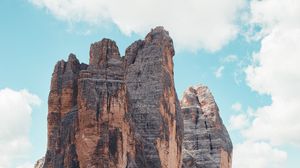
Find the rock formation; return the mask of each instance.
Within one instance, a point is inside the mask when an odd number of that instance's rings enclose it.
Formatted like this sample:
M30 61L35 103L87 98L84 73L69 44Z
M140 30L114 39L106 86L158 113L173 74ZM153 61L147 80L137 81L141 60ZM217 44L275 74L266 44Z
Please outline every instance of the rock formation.
M115 42L108 39L104 39L91 45L89 66L79 62L74 54L70 54L67 62L62 60L57 63L53 72L49 97L48 118L48 146L44 166L46 168L115 168L158 168L181 167L181 149L183 133L183 124L180 109L180 105L175 90L173 72L173 62L174 50L172 40L167 32L161 27L157 27L150 32L143 41L137 41L127 48L125 57L121 57Z
M183 100L183 115L174 86L173 63L174 50L172 40L167 32L161 27L156 27L143 40L139 40L130 45L126 50L125 56L121 57L116 43L109 39L104 39L91 45L89 64L80 63L74 54L70 54L67 61L60 60L54 68L48 102L48 144L44 164L38 163L44 168L170 168L191 167L188 165L195 165L202 161L201 159L209 156L214 159L201 165L214 168L213 162L223 162L222 158L227 154L230 160L231 152L231 142L226 149L223 143L230 143L221 137L230 138L222 132L226 131L223 126L213 99L207 99L208 104L202 105L203 109L199 111L199 118L195 122L190 116L194 115L193 108L187 108L187 102L194 106L193 102ZM200 148L194 148L193 143L203 144ZM193 133L198 133L200 139L194 139ZM188 132L184 132L183 116ZM199 121L193 129L188 127ZM204 120L207 124L208 130L203 127ZM211 142L207 141L206 135L210 136ZM183 155L182 149L189 152ZM208 94L207 96L201 99L211 98ZM225 168L230 167L229 161ZM202 117L209 115L207 119ZM207 115L202 115L202 111Z
M45 159L45 157L44 157L40 159L39 159L34 166L34 168L43 168L44 163Z
M200 86L189 87L184 93L183 97L181 101L181 109L183 114L184 122L184 129L183 152L183 168L231 168L232 144L228 132L223 124L219 114L219 110L217 105L211 93L207 87L202 85L198 85Z

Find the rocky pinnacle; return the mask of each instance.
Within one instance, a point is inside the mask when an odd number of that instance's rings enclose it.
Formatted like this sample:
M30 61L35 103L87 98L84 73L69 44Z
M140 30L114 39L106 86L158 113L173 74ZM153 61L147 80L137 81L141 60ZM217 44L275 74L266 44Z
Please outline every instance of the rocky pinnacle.
M181 101L181 107L183 115L184 123L183 157L183 168L231 168L232 152L232 144L228 132L223 124L219 114L219 110L217 105L211 93L207 87L202 85L197 86L189 87L184 93L183 97Z
M109 39L104 39L91 45L89 55L89 64L80 63L74 54L70 54L67 61L61 60L55 66L52 76L50 91L48 101L48 140L46 156L36 164L36 168L179 168L183 167L208 168L230 168L232 145L228 134L222 123L217 106L207 88L203 87L196 88L192 87L186 91L180 106L174 84L173 56L175 55L172 39L163 27L157 27L149 32L144 40L137 40L126 49L125 56L121 56L115 42Z
M51 87L49 95L48 128L48 146L44 166L48 168L115 168L137 168L144 167L155 168L180 167L181 163L183 128L180 106L175 90L173 72L173 62L174 50L172 40L167 32L161 27L157 27L150 32L144 40L137 41L127 48L125 57L121 57L115 42L109 39L104 39L91 45L90 52L90 61L88 65L79 63L75 55L70 54L68 61L59 61L56 65L52 76Z

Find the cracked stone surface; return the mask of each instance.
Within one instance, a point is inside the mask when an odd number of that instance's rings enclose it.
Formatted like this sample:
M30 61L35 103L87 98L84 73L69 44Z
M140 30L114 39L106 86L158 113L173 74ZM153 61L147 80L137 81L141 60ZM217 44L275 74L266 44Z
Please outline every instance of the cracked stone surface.
M48 146L43 168L126 168L173 168L181 166L183 127L183 123L179 103L174 86L173 65L174 48L172 40L167 32L161 27L156 27L144 39L135 42L127 48L125 56L121 57L116 43L109 39L104 39L91 45L90 50L90 61L88 65L79 62L74 54L70 54L68 61L59 61L56 65L52 76L48 112Z
M105 38L98 42L91 44L89 55L89 64L80 63L74 54L70 54L67 61L61 60L56 63L52 77L48 103L48 143L45 158L38 161L35 167L42 168L189 168L230 168L232 147L230 139L220 117L218 108L212 96L206 86L190 87L185 93L180 106L174 84L173 57L175 53L172 40L167 31L162 27L157 27L149 32L144 40L135 41L126 49L125 56L121 56L115 41Z
M201 85L189 87L185 92L181 101L181 107L183 115L184 125L183 155L183 168L231 168L232 152L232 144L228 133L225 127L219 114L219 109L208 87Z

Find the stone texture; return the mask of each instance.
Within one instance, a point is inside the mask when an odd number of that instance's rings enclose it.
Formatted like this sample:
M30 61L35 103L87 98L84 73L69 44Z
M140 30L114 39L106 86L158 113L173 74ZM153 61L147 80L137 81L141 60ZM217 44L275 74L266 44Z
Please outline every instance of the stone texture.
M129 114L133 124L136 138L140 142L135 145L136 153L135 161L137 167L166 168L168 167L173 168L180 167L181 163L181 149L183 130L183 126L179 103L174 86L173 67L172 57L174 56L174 50L172 41L167 32L162 27L158 27L150 32L146 37L144 41L137 41L126 50L126 58L125 56L127 70L125 80L128 91L129 109Z
M144 40L139 40L130 45L126 50L125 56L121 57L116 43L109 39L104 39L91 45L90 52L89 64L80 63L74 54L70 54L67 61L61 60L55 66L52 77L48 103L48 144L45 158L37 162L36 167L51 168L182 168L231 168L232 143L219 115L219 110L209 90L203 86L191 87L185 92L180 106L175 89L174 82L173 60L174 52L173 43L168 32L161 27L157 27L147 34Z
M133 141L133 134L126 117L128 106L127 90L124 80L124 75L125 71L123 62L118 51L118 47L116 46L115 42L108 39L103 39L102 41L92 44L90 51L90 63L87 69L80 72L80 76L78 82L78 120L79 129L76 135L76 145L80 167L87 167L94 168L101 167L106 168L125 167L127 160L127 156L132 150L129 144L132 139Z
M67 62L63 61L64 60L58 62L55 67L53 74L52 73L51 87L48 100L48 147L46 155L44 167L54 168L73 167L73 168L78 167L77 153L75 141L75 135L77 131L78 127L77 121L78 117L77 98L77 94L78 90L77 83L80 71L85 69L88 67L84 64L80 64L74 54L70 54Z
M89 65L79 63L75 55L70 54L68 61L59 61L56 65L52 76L48 107L48 146L43 168L142 168L172 168L181 167L181 151L183 132L183 124L180 109L180 105L174 88L173 63L174 50L172 40L162 27L157 27L148 34L145 39L134 42L126 51L126 55L121 58L115 41L104 39L91 45Z
M45 157L44 157L40 159L35 163L34 168L43 168L44 163L45 159Z
M228 132L223 124L219 114L219 110L217 105L211 93L207 87L202 85L197 86L189 87L184 93L183 97L181 101L181 107L183 115L184 125L183 155L183 168L231 168L232 152L232 144Z

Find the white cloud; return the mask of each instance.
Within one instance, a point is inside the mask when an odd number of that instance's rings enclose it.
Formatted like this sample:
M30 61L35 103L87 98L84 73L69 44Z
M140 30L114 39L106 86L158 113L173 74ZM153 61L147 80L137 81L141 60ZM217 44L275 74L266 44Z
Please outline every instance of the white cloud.
M259 26L262 30L258 33L255 34L260 36L258 37L263 37L272 33L275 27L288 28L294 28L298 27L299 28L300 23L300 19L298 19L300 16L300 9L299 0L262 0L264 1L258 0L252 0L250 4L250 21L249 21L252 26L255 27Z
M23 164L22 164L16 167L17 168L33 168L34 166L34 164L28 162Z
M262 107L258 109L255 113L255 117L252 123L250 128L243 132L246 137L250 139L257 140L269 140L272 144L276 145L287 144L291 144L300 145L300 135L296 132L300 132L300 125L299 120L300 116L299 111L300 107L299 102L299 98L292 101L288 101L281 99L273 99L272 105Z
M298 66L300 59L300 46L300 1L296 0L254 0L250 2L250 24L254 31L253 38L261 40L261 47L259 51L252 56L252 62L246 69L246 80L251 89L261 94L266 94L270 96L272 101L270 105L260 107L255 111L250 110L246 116L253 121L248 126L240 131L246 140L244 143L239 144L234 147L234 152L233 167L254 168L278 168L287 167L283 164L286 162L288 153L275 148L274 146L292 144L300 145L300 124L298 120L300 117L300 94L300 72Z
M31 144L29 140L29 132L31 120L32 105L40 105L40 100L37 96L32 94L25 90L17 91L7 88L0 90L0 154L1 152L0 161L0 168L9 168L13 166L19 159L24 159L28 153L31 147Z
M229 121L230 125L229 126L230 130L239 130L243 129L249 125L249 117L248 119L247 115L243 114L238 114L240 115L235 115L231 116Z
M244 134L249 138L259 140L267 140L272 142L272 144L295 144L300 145L300 134L295 133L300 131L300 124L298 120L300 117L300 73L299 68L300 56L300 1L296 0L287 0L283 1L277 0L267 0L263 1L255 1L251 2L252 20L253 23L262 27L262 35L261 48L259 52L253 55L253 63L246 70L247 80L248 84L253 90L263 94L267 94L271 96L272 102L269 106L262 107L257 110L252 125Z
M239 112L240 111L242 110L242 104L238 102L237 102L233 104L231 108L235 111Z
M300 55L300 49L299 45L300 39L300 26L299 29L274 29L272 33L264 38L261 43L262 46L260 51L253 56L253 64L248 67L246 71L247 75L247 80L252 89L260 93L264 93L269 94L275 96L279 96L285 99L292 98L299 98L300 96L296 91L300 91L300 72L298 68L298 63L300 60L299 53Z
M177 47L194 51L198 49L205 49L211 51L216 51L226 44L231 40L237 36L238 30L237 22L240 10L245 6L246 2L245 0L164 0L87 0L83 1L79 0L28 0L38 6L46 9L53 14L59 19L71 22L85 22L103 26L107 22L111 22L118 26L121 31L126 34L137 33L143 35L152 28L158 25L164 26L171 34Z
M215 77L218 78L222 77L223 74L224 66L220 66L215 72Z
M229 55L225 57L222 59L223 64L224 63L230 63L234 62L238 60L238 57L235 55Z
M229 120L229 129L232 130L238 130L240 131L248 127L250 123L250 121L252 114L251 115L252 108L248 107L247 112L242 111L242 104L238 102L235 102L231 107L235 112L239 112L240 113L236 115L232 115Z
M263 142L256 142L246 141L246 142L239 144L235 145L234 148L233 159L233 167L236 168L280 168L285 167L284 165L287 159L287 153L271 146L270 144Z

